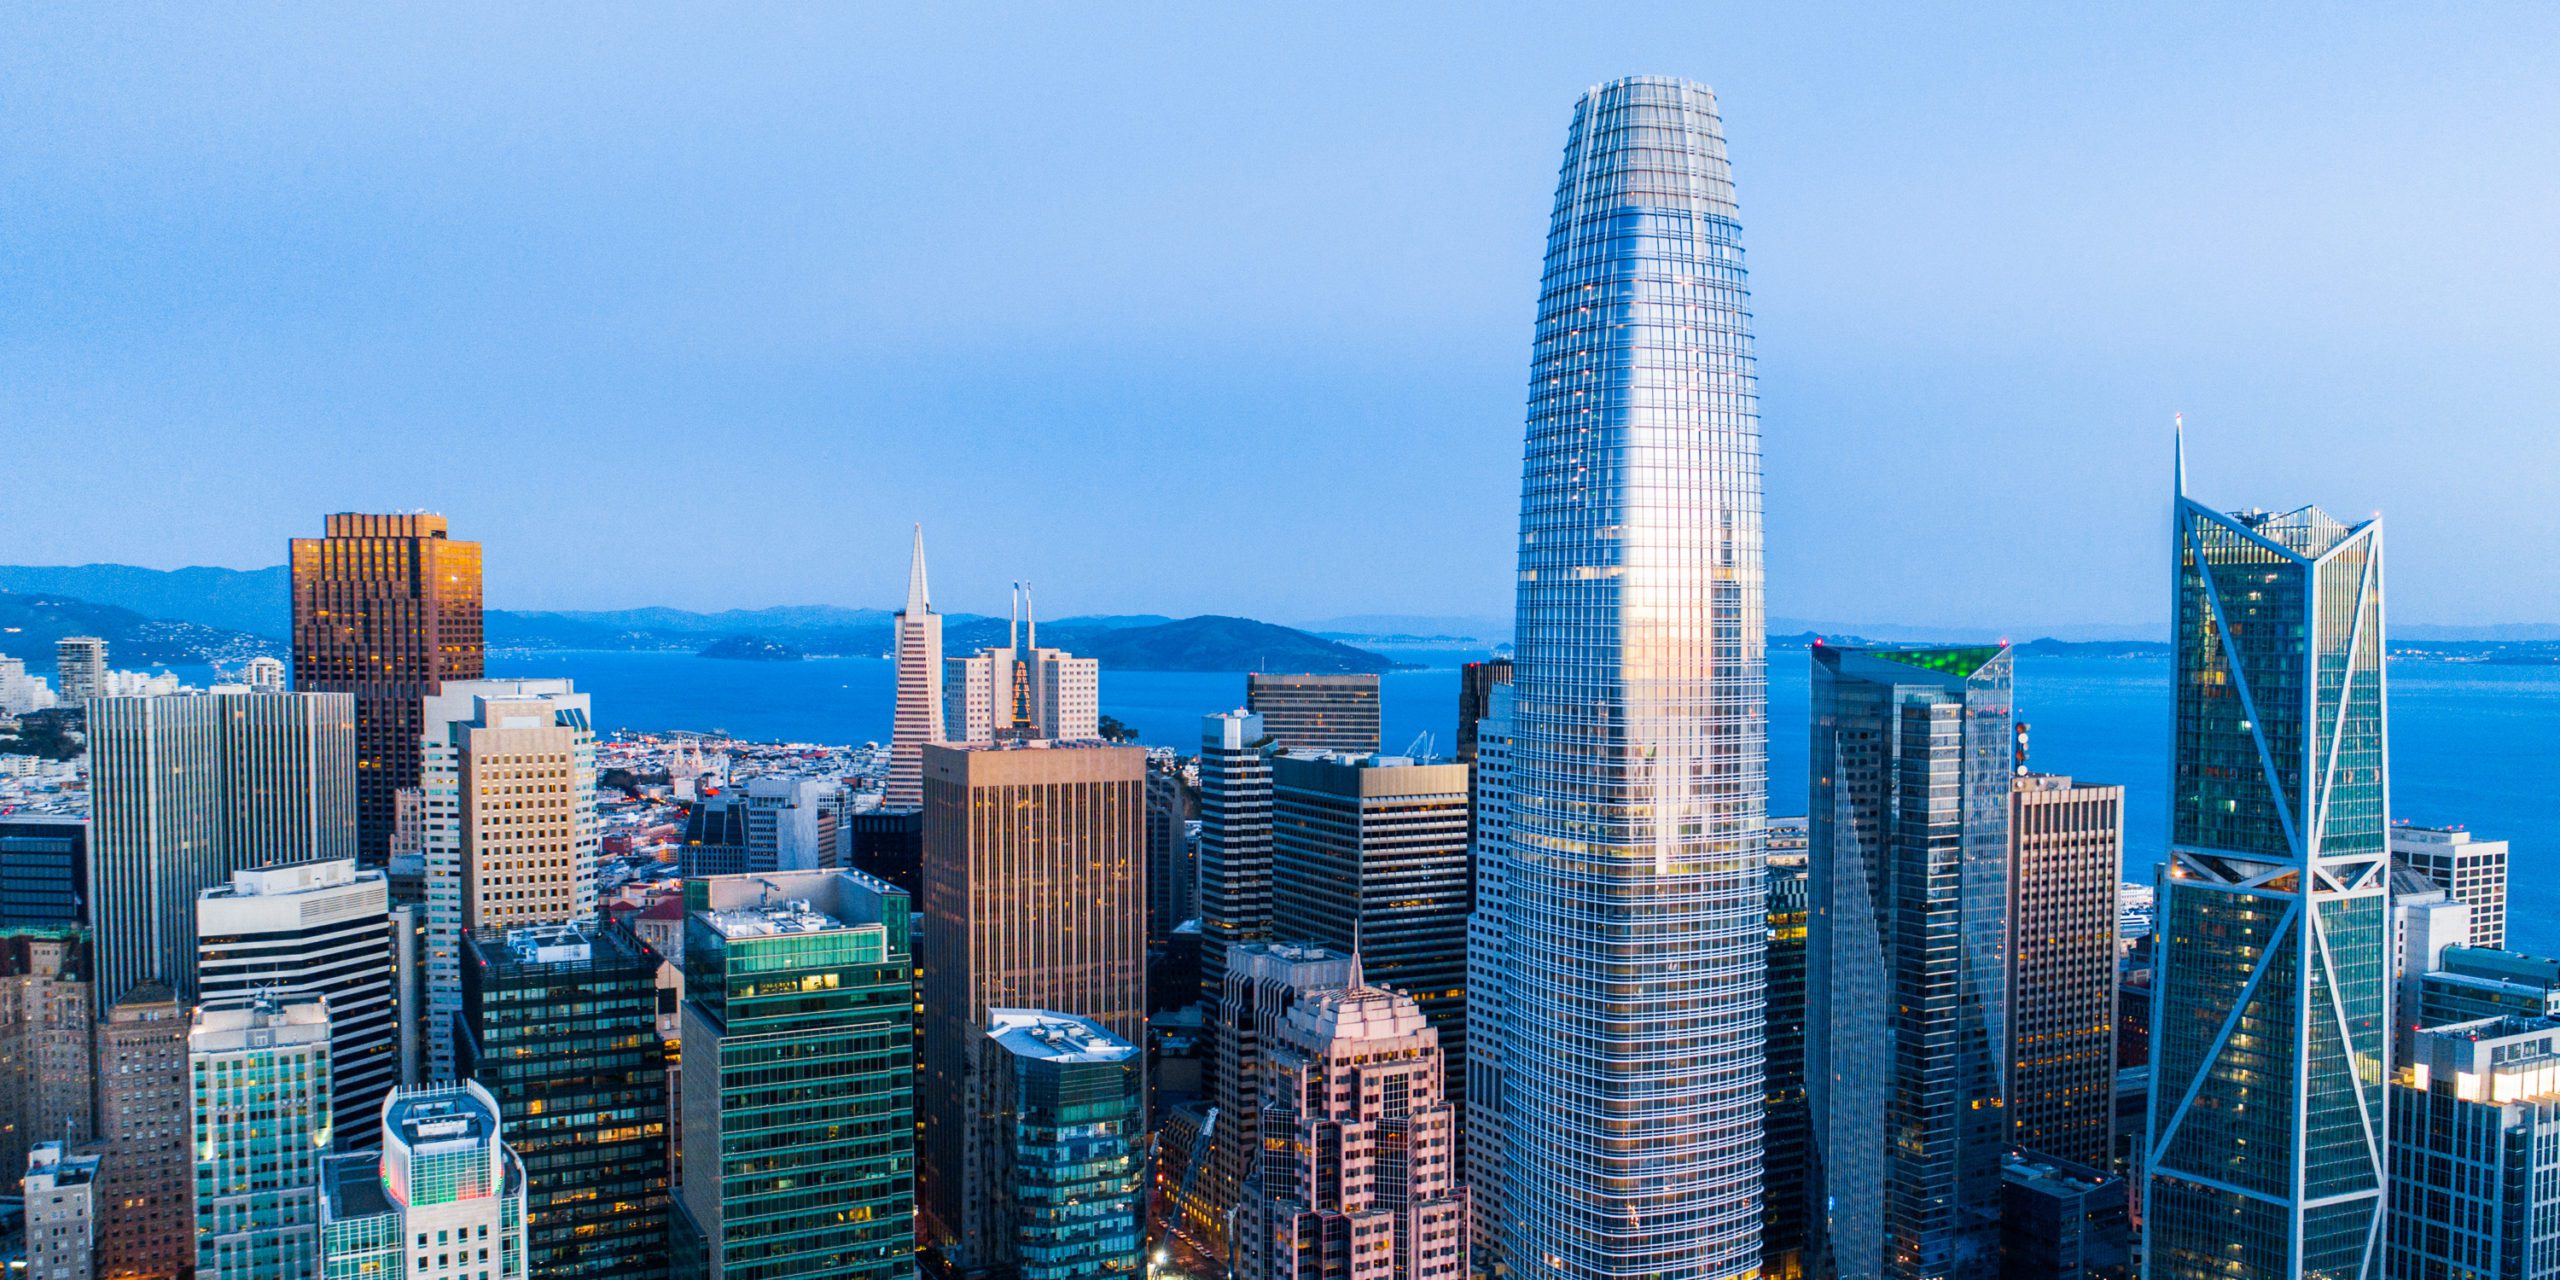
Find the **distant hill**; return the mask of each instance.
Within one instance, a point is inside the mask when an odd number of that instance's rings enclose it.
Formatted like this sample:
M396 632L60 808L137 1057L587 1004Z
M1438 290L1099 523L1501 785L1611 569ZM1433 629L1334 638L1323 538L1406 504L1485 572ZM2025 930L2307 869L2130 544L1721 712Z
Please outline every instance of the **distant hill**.
M75 566L0 566L0 592L52 595L129 610L142 617L193 623L282 640L289 638L291 607L289 570L283 564L253 571L200 566L164 571L110 563Z
M23 660L31 671L51 679L55 673L55 642L69 635L96 635L108 641L108 662L117 669L173 664L237 662L258 655L284 656L284 642L263 636L190 622L150 618L130 609L48 594L0 592L0 654Z

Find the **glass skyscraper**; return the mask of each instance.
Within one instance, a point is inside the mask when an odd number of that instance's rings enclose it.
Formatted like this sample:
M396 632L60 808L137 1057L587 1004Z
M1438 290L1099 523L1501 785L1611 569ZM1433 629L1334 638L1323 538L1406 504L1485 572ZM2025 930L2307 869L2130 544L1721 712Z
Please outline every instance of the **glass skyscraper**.
M2379 520L2348 526L2319 511L2219 513L2185 496L2182 461L2175 510L2175 695L2171 859L2161 878L2145 1221L2149 1274L2159 1278L2251 1276L2370 1277L2379 1275L2389 933L2382 550Z
M1914 1280L1987 1275L1998 1257L2001 1159L2012 1138L2006 1111L2006 926L2013 659L2005 645L1871 650L1817 645L1812 650L1806 1080L1818 1166L1814 1223L1826 1273Z
M1504 1148L1500 1252L1514 1275L1686 1279L1752 1275L1760 1266L1766 721L1759 442L1747 299L1736 213L1715 98L1704 85L1634 77L1592 88L1576 106L1560 174L1545 261L1527 411L1518 567L1512 779L1498 944L1511 957L1502 1026L1470 1035L1502 1038L1497 1120Z

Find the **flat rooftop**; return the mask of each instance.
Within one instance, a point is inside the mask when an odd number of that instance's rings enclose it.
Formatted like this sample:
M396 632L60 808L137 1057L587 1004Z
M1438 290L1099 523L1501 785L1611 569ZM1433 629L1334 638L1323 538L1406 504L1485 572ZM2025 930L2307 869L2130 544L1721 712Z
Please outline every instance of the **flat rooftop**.
M1026 1059L1060 1063L1092 1063L1125 1061L1135 1056L1137 1048L1083 1017L1043 1010L996 1008L988 1010L988 1035L1012 1053Z
M735 939L818 933L850 927L843 922L817 909L808 900L792 900L765 906L706 911L702 914L724 938Z

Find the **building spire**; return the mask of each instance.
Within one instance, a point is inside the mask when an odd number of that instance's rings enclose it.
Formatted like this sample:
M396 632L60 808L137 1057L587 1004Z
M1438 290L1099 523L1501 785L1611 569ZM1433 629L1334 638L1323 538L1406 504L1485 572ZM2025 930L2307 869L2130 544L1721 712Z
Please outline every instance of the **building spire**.
M921 616L931 612L928 587L924 547L920 522L914 526L914 538L906 603L902 612L909 616Z
M2184 449L2183 412L2173 414L2174 498L2183 498L2186 493L2187 478Z

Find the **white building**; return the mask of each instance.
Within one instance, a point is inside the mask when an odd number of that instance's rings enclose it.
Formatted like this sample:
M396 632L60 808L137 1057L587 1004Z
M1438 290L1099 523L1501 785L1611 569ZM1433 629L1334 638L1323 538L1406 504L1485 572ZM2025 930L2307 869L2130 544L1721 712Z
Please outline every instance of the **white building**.
M339 1149L369 1145L383 1103L402 1079L402 1037L396 987L396 943L385 874L339 859L235 871L229 883L205 891L197 901L198 987L207 1000L251 997L262 991L290 997L325 998L328 1016L333 1100L332 1141Z
M97 1223L95 1187L100 1158L96 1155L69 1156L62 1142L42 1142L31 1148L23 1186L24 1192L27 1280L90 1280L94 1276Z
M380 1280L523 1280L527 1268L526 1176L518 1156L503 1140L501 1113L495 1098L477 1082L399 1092L383 1108L379 1151L332 1158L322 1176L321 1249L326 1275L376 1277Z
M56 704L52 688L42 677L28 673L22 660L0 655L0 715L12 716L50 708Z
M240 680L253 690L268 692L283 692L287 687L287 669L285 663L276 658L262 655L248 660L242 669Z
M68 636L56 643L57 685L62 703L75 707L83 705L88 698L111 692L107 687L107 643L103 638L88 636Z
M440 1082L455 1080L452 1018L461 1012L460 939L470 930L585 921L596 915L598 841L595 748L589 700L564 679L452 681L424 702L421 766L426 895L427 1079Z
M2476 839L2467 829L2456 827L2436 828L2400 824L2390 828L2389 847L2394 863L2418 872L2470 908L2471 945L2502 949L2505 945L2510 851L2508 841Z
M975 656L946 659L944 729L948 743L982 746L1003 737L1078 741L1098 738L1098 661L1036 646L1036 620L1029 616L1027 588L1015 584L1015 614L1005 646L988 648Z

